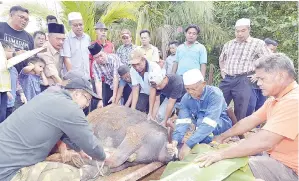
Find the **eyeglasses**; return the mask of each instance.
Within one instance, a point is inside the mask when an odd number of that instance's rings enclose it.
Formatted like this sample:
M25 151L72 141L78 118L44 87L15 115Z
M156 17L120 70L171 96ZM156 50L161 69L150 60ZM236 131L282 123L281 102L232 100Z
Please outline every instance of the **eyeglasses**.
M83 95L86 99L89 104L91 100L91 98L90 98L84 94Z
M78 27L82 27L84 25L80 23L81 24L72 24L72 26L77 28Z
M27 22L29 21L29 18L25 18L27 17L20 15L16 15L20 18L19 19L23 20Z

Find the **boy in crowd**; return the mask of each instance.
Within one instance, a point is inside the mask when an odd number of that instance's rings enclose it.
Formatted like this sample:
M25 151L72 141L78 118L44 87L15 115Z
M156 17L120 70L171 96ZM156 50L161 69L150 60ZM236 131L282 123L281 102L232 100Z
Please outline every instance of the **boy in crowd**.
M165 65L166 72L167 74L171 74L172 72L172 70L173 64L175 60L176 50L179 45L179 42L177 41L173 41L169 43L169 53L170 55L166 58Z
M127 85L131 88L132 86L132 84L130 72L130 68L126 65L123 65L118 68L118 73L120 77L119 86L116 98L116 102L117 104L120 100L122 95L124 98L124 105L128 107L131 105L132 100L132 96L131 89L128 91L126 92L125 86L127 86Z
M22 69L22 70L19 76L20 82L21 85L24 91L26 97L28 101L32 99L33 97L37 95L41 92L41 88L40 85L48 86L48 81L43 71L46 64L44 60L38 57L33 57L28 60L28 65Z

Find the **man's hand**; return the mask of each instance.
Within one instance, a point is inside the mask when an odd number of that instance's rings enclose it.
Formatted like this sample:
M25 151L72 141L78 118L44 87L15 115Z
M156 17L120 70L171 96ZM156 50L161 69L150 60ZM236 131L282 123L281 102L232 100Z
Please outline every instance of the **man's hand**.
M198 165L201 167L205 167L210 166L210 165L223 159L223 158L220 153L221 152L211 152L213 153L204 154L197 157L196 157L194 161L197 162L202 162Z
M15 52L17 56L18 55L19 55L26 52L26 50L20 50Z
M178 154L177 156L178 152L177 146L178 142L176 141L172 141L172 143L167 144L167 150L168 154L172 156L176 155L177 158Z
M81 158L85 158L91 160L93 159L82 150L79 152L79 156L80 154Z
M113 96L109 99L108 103L115 103L115 96Z
M10 101L13 99L13 94L12 96L11 92L7 92L7 96Z
M179 157L180 160L183 160L186 155L188 155L191 149L192 148L188 148L190 147L186 144L184 144L180 150Z
M220 73L222 78L224 79L226 74L225 73L222 69Z
M224 143L224 141L225 139L220 135L216 136L213 138L213 142L214 141L220 144Z
M98 108L103 108L103 100L99 100L97 107Z
M150 113L148 113L147 118L147 120L150 120L155 121L155 120Z
M20 98L22 103L25 104L27 103L27 99L24 93L20 93Z
M249 80L253 83L255 83L257 81L256 74L254 74L252 75L246 76L251 79Z
M70 151L66 149L64 150L62 150L61 153L62 162L65 163L71 161L71 159L74 154L75 153L73 153Z

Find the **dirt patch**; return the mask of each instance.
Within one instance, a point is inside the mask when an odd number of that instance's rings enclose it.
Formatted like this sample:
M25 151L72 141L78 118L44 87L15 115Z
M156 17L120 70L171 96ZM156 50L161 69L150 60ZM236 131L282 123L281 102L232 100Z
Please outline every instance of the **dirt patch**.
M147 164L139 164L141 165L137 165L132 167L128 167L128 168L118 172L114 173L113 173L110 175L105 177L101 177L96 180L97 181L116 181L133 172L141 168Z
M142 127L141 125L138 125L130 127L127 128L126 137L128 139L128 143L133 146L137 146L137 145L141 144L142 141L144 136L146 133L146 132Z

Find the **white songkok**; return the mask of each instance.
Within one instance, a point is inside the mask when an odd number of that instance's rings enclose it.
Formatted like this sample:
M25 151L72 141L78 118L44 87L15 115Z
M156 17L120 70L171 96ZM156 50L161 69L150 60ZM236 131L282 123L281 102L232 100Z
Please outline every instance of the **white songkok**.
M72 12L68 14L68 20L70 21L75 20L79 20L83 19L81 13L77 12Z
M236 25L235 23L235 27L242 26L250 26L250 19L244 18L237 20Z
M166 71L163 69L156 67L158 68L156 68L149 72L149 82L153 82L158 85L162 82L166 75Z
M192 85L198 82L203 81L204 81L204 78L199 69L192 69L190 70L189 70L183 74L183 77L184 85Z

